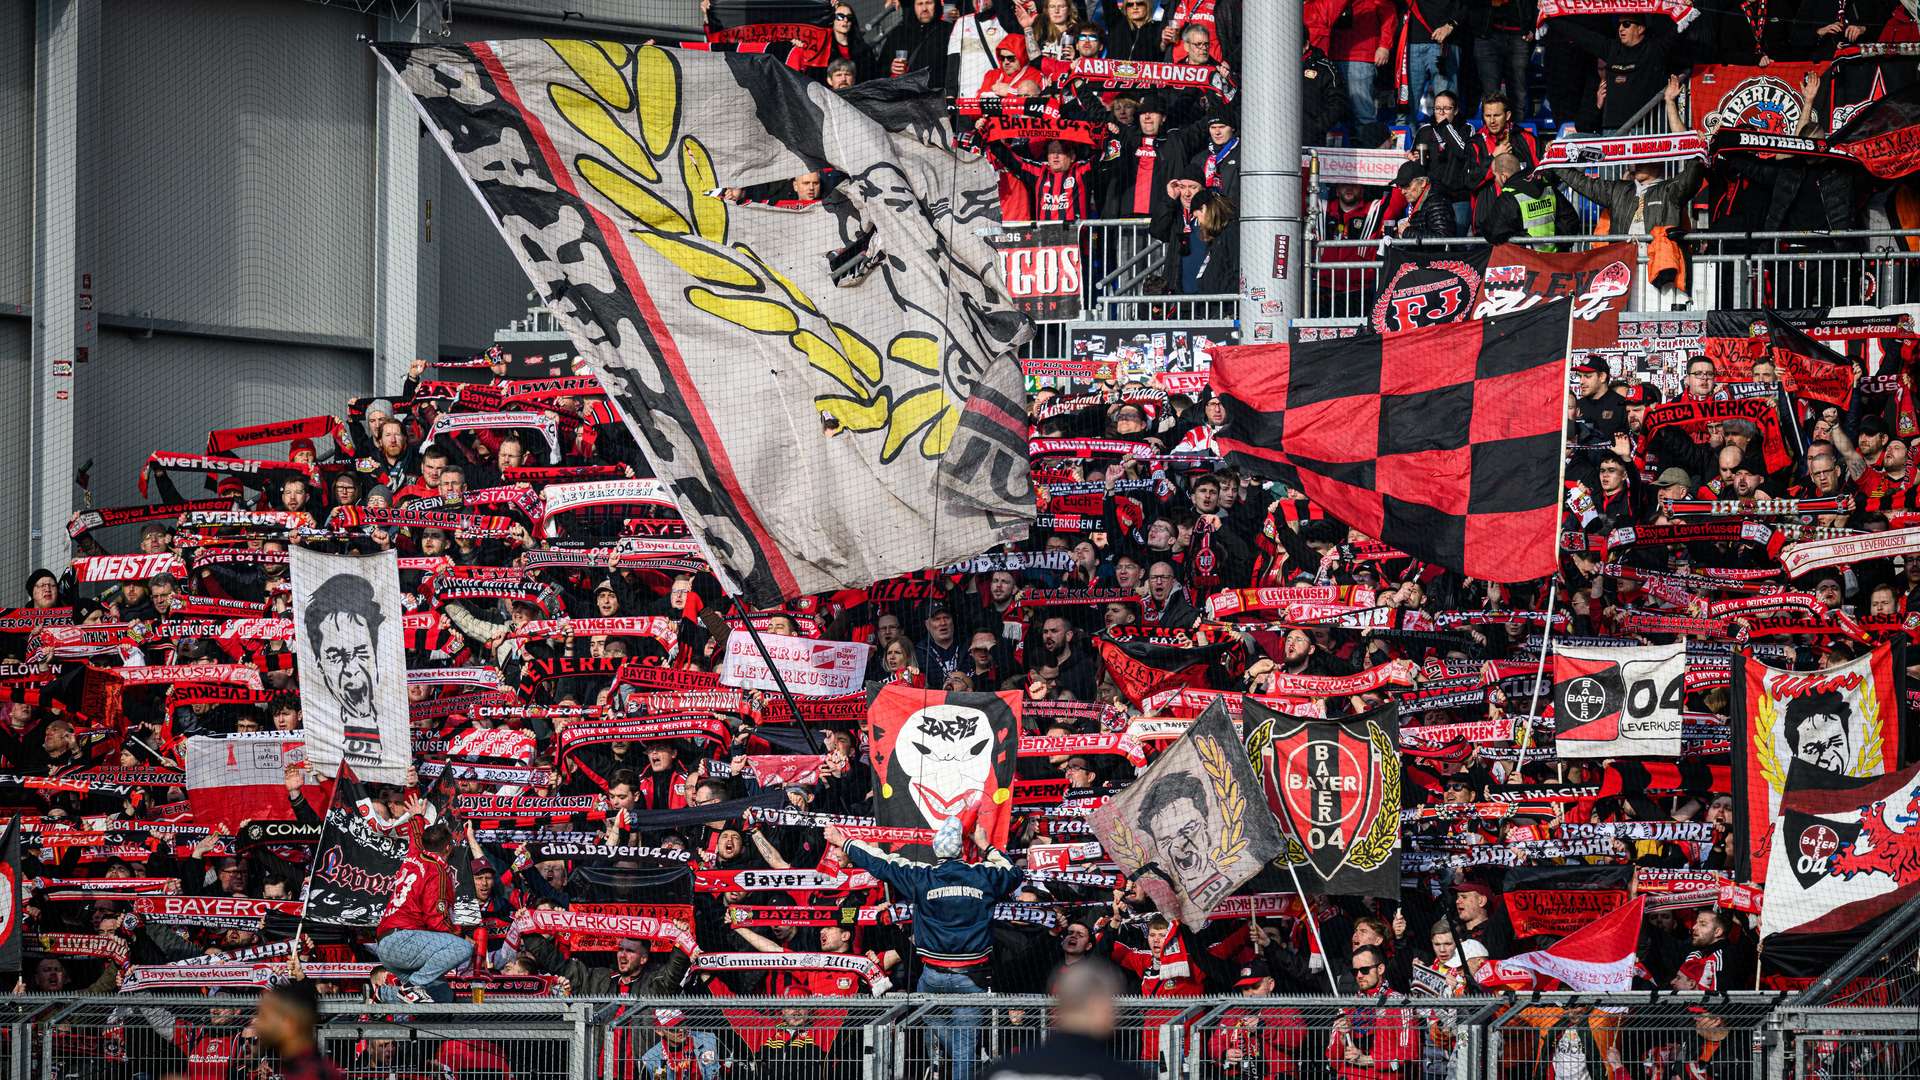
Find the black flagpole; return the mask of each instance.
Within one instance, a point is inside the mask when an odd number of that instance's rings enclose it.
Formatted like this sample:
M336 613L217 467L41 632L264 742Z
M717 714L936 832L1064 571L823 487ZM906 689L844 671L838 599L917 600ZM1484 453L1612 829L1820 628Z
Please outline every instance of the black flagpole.
M784 678L772 659L768 650L753 624L750 615L738 595L729 595L735 610L739 615L746 630L754 642L774 681L806 738L809 748L814 755L822 754L822 748L803 715L795 697L785 683Z

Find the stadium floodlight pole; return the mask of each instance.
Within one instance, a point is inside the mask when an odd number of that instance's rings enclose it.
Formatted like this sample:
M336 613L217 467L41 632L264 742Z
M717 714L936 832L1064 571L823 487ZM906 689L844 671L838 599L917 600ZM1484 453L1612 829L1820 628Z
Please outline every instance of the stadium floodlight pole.
M1240 327L1242 343L1285 342L1292 321L1301 315L1304 278L1302 145L1303 141L1301 60L1305 42L1302 5L1264 1L1245 4L1239 101L1243 159L1240 181L1241 200L1239 229L1242 285Z
M806 720L794 695L788 687L757 630L752 623L750 615L738 594L728 593L729 597L747 632L752 639L761 657L804 735L811 752L816 755L823 753L821 746Z

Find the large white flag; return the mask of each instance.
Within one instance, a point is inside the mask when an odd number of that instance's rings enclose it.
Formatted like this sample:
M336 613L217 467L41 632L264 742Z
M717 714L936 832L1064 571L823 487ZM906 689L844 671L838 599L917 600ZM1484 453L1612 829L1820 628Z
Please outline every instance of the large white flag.
M655 474L667 482L716 571L754 606L941 565L1024 535L1034 512L1027 471L1023 384L1013 350L1033 332L1006 292L995 252L978 232L999 225L994 172L982 156L956 151L940 100L893 79L835 94L764 55L674 50L601 41L530 40L377 48L493 217L541 296L617 403ZM843 178L820 198L765 205L731 203L721 192L830 171Z
M403 784L412 756L398 554L390 550L374 556L326 555L297 546L291 548L291 580L307 763L329 779L337 775L343 761L365 782Z

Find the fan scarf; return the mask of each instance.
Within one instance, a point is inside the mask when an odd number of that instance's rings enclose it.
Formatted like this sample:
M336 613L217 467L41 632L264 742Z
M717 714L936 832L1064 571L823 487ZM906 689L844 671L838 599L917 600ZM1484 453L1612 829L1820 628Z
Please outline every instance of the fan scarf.
M1066 74L1069 81L1111 89L1160 88L1211 90L1216 88L1219 74L1215 67L1154 61L1135 61L1105 58L1074 58Z
M602 617L576 619L552 619L532 620L509 635L516 638L552 638L569 630L575 637L614 636L642 636L652 638L671 651L677 643L677 620L662 616Z
M1920 527L1864 535L1803 542L1792 545L1781 552L1779 558L1782 568L1789 577L1796 577L1814 570L1870 559L1912 555L1920 552Z
M1132 741L1123 733L1098 733L1092 734L1048 735L1021 735L1019 742L1019 757L1043 757L1065 755L1107 755L1124 757L1136 767L1145 766L1146 760L1144 748Z
M671 511L678 517L678 507L666 485L657 479L627 478L623 479L547 485L541 492L546 531L550 537L559 533L553 519L560 516L585 510L612 506L625 507L646 507Z
M581 844L568 842L551 842L536 840L522 845L515 861L516 869L526 865L551 860L606 862L625 859L633 859L650 862L688 864L692 858L692 852L684 849L666 849L652 846L630 845Z
M507 929L507 944L517 948L523 935L538 934L577 948L592 942L617 942L622 938L638 938L644 942L666 942L689 956L700 950L680 922L645 915L601 915L587 911L562 911L558 909L535 909L521 912Z
M839 827L852 840L880 844L926 844L932 841L932 829L879 826L872 818L801 811L776 807L751 809L744 818L748 824L754 824L819 829L831 826Z
M731 742L732 736L727 724L711 715L689 714L644 720L613 720L570 723L559 737L555 749L555 760L563 764L583 747L607 745L617 742L643 742L688 739L704 739L724 747Z
M826 873L814 870L742 870L696 869L693 873L695 891L701 893L754 892L770 891L789 892L838 892L877 888L879 881L864 871ZM704 807L699 809L708 821L715 816Z
M418 511L405 507L338 506L331 511L326 522L329 529L349 529L367 526L380 526L396 528L437 528L477 539L507 539L512 536L514 524L510 518L498 515L477 515L437 511Z
M220 963L190 967L179 967L172 965L136 965L128 968L119 988L124 993L175 988L212 989L219 988L236 989L265 987L284 971L283 966L245 963ZM302 966L306 977L317 981L340 982L367 981L376 965L371 963L307 963Z
M347 449L343 431L332 416L315 416L306 418L271 422L252 426L215 430L210 432L206 449L208 454L223 454L242 447L289 441L302 438L312 440L330 436L344 453Z
M551 415L541 412L476 412L472 413L442 413L436 417L428 441L436 441L446 434L482 430L532 429L540 433L548 447L548 461L558 461L561 456L559 441L558 421Z
M214 511L226 509L232 505L231 500L217 498L153 505L99 508L75 512L68 521L69 536L76 539L94 529L151 521L175 519L181 514L198 511Z
M693 962L693 969L699 971L837 971L856 974L872 988L885 979L881 966L866 956L809 952L762 953L758 952L730 953L709 953L701 953Z
M1666 16L1674 22L1677 30L1685 30L1698 15L1698 11L1684 0L1537 0L1537 26L1544 26L1548 19L1565 16L1638 14Z
M170 471L191 470L234 476L259 476L266 473L291 472L303 476L313 487L321 485L317 468L311 465L287 461L265 461L205 455L156 452L150 455L141 471L137 487L143 498L148 494L149 473L154 469Z

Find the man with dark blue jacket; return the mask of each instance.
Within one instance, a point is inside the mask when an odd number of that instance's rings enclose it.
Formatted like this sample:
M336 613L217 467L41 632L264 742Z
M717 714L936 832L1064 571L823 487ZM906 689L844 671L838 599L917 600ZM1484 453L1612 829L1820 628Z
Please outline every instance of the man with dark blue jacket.
M829 826L825 832L826 842L843 847L851 863L890 886L895 900L913 903L913 940L923 968L916 987L919 991L946 994L986 993L992 942L991 928L994 905L1011 895L1025 877L1023 871L1010 863L1003 852L993 847L984 829L976 829L974 840L985 856L979 864L961 860L963 831L959 816L948 817L935 833L932 846L936 862L924 865L863 842L850 842L838 827ZM952 1061L950 1080L972 1080L980 1011L976 1009L956 1009L951 1023L935 1032Z

